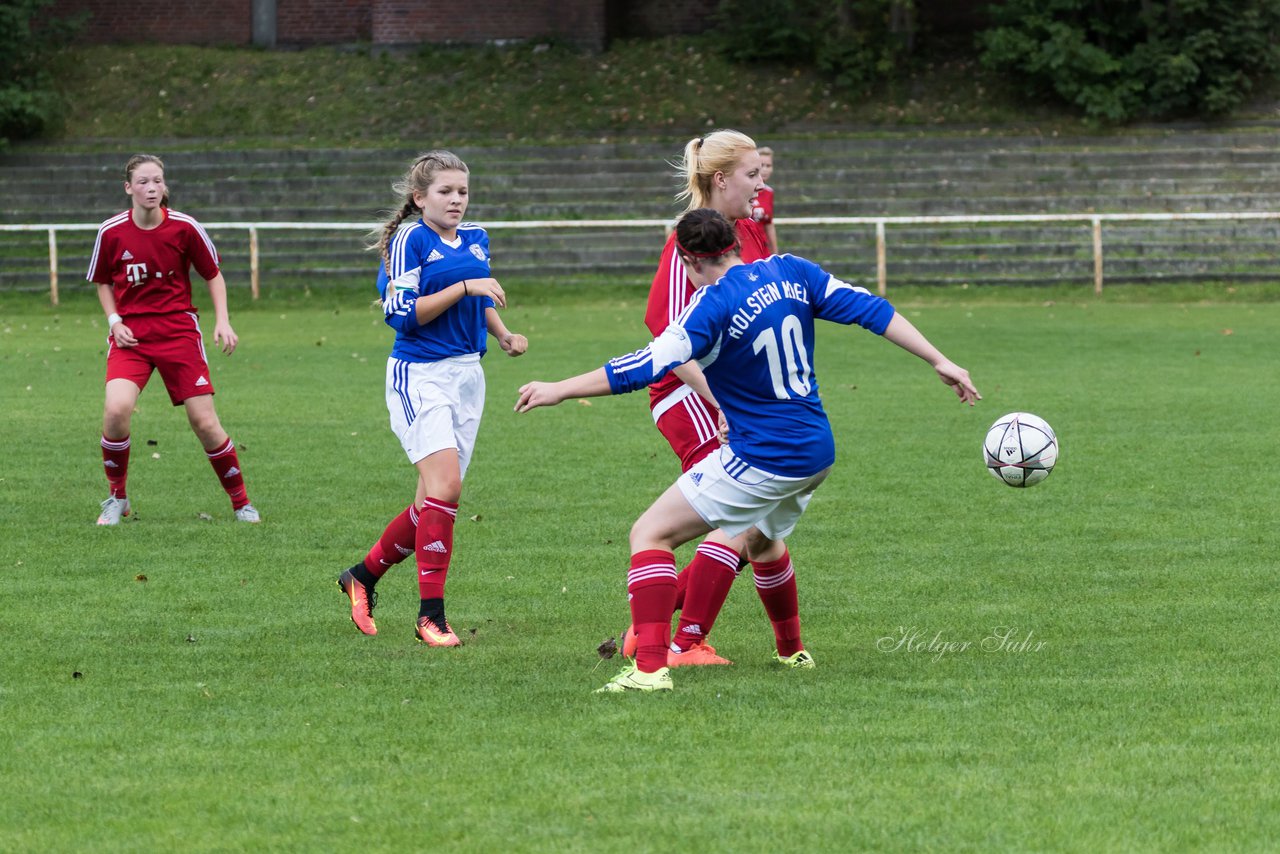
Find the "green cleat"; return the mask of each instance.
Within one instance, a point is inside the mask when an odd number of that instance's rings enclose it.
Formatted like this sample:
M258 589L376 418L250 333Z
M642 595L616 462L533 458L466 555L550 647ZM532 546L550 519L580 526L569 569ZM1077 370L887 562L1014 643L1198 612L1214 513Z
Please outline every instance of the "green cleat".
M672 690L673 684L667 667L663 667L652 673L640 672L635 664L627 664L621 672L601 688L594 693L621 693L635 691L641 692L668 691Z
M784 657L775 651L774 660L790 668L797 669L813 669L816 665L814 658L805 650L801 649L790 656Z

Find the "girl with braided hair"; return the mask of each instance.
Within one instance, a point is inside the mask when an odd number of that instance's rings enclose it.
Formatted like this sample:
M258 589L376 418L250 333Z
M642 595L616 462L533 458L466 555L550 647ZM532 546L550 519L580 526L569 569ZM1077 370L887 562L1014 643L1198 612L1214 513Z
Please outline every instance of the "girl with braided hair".
M488 235L480 225L462 220L469 201L469 170L463 161L450 152L437 150L421 155L393 188L403 200L400 209L381 229L378 286L386 323L397 332L386 370L386 398L392 429L419 475L414 502L393 519L363 560L341 574L336 582L351 602L351 619L363 634L377 634L372 615L377 580L393 565L414 553L418 570L420 605L415 637L429 646L457 646L460 642L444 614L444 587L453 552L453 531L463 481L474 447L485 398L485 381L480 362L486 351L487 332L510 357L525 353L528 339L507 329L496 310L506 306L506 293L491 273Z

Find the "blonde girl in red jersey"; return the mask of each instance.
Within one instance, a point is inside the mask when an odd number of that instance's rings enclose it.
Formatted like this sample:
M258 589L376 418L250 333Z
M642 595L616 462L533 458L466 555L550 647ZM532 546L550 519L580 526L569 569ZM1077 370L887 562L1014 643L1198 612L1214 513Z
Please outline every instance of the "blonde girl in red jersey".
M689 141L677 165L686 185L676 197L687 202L686 210L714 208L735 226L741 259L747 264L770 256L763 227L752 219L753 202L764 187L758 146L750 136L734 130L722 129ZM669 657L668 666L730 664L704 642L739 571L744 541L716 530L698 546L693 561L678 575L676 608L682 612ZM720 412L698 365L690 361L650 387L650 405L655 424L680 460L683 472L720 447ZM802 653L795 580L790 572L755 578L757 590L773 625L779 657L798 666L813 667L813 659ZM677 254L674 231L668 236L649 295L645 323L656 337L681 315L696 290ZM624 636L624 653L631 654L636 646L633 627Z
M230 500L235 518L242 522L259 523L260 515L249 500L235 447L220 422L213 403L213 388L188 274L192 266L207 281L214 312L214 343L230 356L239 340L229 321L226 288L215 247L202 226L193 218L169 208L163 163L157 156L138 154L126 163L124 191L131 198L131 208L105 221L98 231L87 279L98 284L98 295L109 329L104 412L101 446L110 495L102 502L97 525L115 525L132 511L127 492L131 420L138 398L154 371L158 371L174 406L183 405L190 425Z

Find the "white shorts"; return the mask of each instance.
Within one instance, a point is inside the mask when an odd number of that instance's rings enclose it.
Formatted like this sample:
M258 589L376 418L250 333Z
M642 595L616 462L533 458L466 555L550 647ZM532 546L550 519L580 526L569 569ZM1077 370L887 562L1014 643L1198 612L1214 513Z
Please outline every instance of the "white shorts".
M831 471L830 467L808 477L798 478L781 476L750 466L735 455L729 445L723 445L718 453L712 453L697 463L676 481L685 498L707 524L735 536L755 526L766 536L775 540L783 539L793 531L814 492Z
M485 400L485 380L479 354L470 354L427 363L408 362L393 358L388 359L386 378L386 397L392 431L400 441L410 461L415 464L436 451L452 448L457 450L461 474L465 475L475 444Z

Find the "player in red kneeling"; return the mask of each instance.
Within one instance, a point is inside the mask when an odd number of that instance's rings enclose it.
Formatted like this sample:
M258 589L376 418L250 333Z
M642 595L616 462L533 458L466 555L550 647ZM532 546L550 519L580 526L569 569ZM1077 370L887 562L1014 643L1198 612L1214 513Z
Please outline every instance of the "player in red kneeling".
M192 303L189 270L193 267L207 281L214 312L214 341L228 356L236 349L238 338L229 321L225 280L220 272L218 253L204 228L193 218L169 208L162 160L152 155L134 155L126 165L125 193L133 200L131 208L105 221L98 231L87 278L99 285L98 294L109 329L104 413L101 446L110 495L102 503L97 525L115 525L132 511L126 490L130 452L131 418L140 395L154 370L159 372L174 406L184 405L189 422L231 502L236 520L259 523L260 515L249 500L235 447L220 422L213 403L214 390L195 308Z

